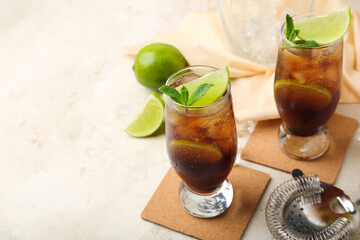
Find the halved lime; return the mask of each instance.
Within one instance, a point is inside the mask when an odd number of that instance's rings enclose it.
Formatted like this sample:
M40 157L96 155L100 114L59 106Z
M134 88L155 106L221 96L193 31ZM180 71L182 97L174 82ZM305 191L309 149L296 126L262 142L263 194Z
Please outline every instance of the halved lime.
M169 151L176 156L180 157L184 159L192 159L193 161L197 161L205 163L210 163L215 162L221 160L223 154L222 153L219 149L211 145L205 143L192 141L182 140L173 140L169 142Z
M190 82L184 84L176 88L179 92L182 86L186 86L188 90L190 95L195 91L198 86L204 83L210 83L214 84L199 100L191 106L205 106L213 103L220 99L227 89L229 82L229 71L226 65L224 67L218 70L209 73L197 79Z
M332 99L332 95L330 91L326 88L309 83L302 83L297 81L291 80L280 79L275 82L274 87L275 95L279 98L286 98L287 95L293 100L297 102L301 102L310 106L311 106L312 110L317 110L322 109L330 104Z
M332 13L327 15L319 16L305 19L294 23L296 29L300 29L299 38L305 40L314 40L320 45L326 45L334 42L340 39L345 35L349 28L351 20L351 11L350 7L348 7Z
M145 104L141 110L140 110L135 118L125 130L128 134L134 137L143 137L148 136L154 133L161 125L164 119L164 103L160 96L154 91L147 100Z

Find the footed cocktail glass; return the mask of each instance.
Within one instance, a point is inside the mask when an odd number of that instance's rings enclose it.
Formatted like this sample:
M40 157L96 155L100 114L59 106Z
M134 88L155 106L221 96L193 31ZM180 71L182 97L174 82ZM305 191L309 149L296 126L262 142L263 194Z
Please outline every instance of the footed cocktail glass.
M297 45L287 40L285 36L285 32L286 24L284 23L281 30L281 39L278 54L275 77L274 88L274 94L277 108L282 120L282 123L279 130L278 140L281 148L286 154L293 158L304 160L311 160L322 156L327 150L329 146L329 132L325 124L335 112L340 96L342 73L343 45L343 40L341 39L331 44L315 47L305 47ZM294 17L294 22L306 18L316 16L315 14L302 14Z
M236 129L230 87L230 83L225 93L217 102L202 107L184 106L174 101L166 95L164 95L165 103L165 117L167 149L171 164L182 180L180 187L180 201L185 210L194 216L204 218L214 217L222 213L230 206L233 196L233 189L231 183L227 178L234 164L237 150L237 142ZM173 87L176 87L203 76L218 69L206 66L192 66L181 70L170 76L166 84Z

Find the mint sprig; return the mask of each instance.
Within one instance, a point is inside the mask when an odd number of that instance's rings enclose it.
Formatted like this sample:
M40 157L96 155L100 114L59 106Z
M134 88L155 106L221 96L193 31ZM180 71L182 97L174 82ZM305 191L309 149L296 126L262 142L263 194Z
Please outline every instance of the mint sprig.
M286 30L285 34L287 39L290 40L290 36L294 30L295 29L292 17L288 14L286 14Z
M176 89L175 88L170 86L164 85L159 88L159 91L167 95L176 102L186 106L191 106L201 98L214 84L210 83L204 83L200 85L199 85L191 95L189 98L189 92L186 86L182 86L180 92Z
M296 40L296 38L299 34L300 33L300 29L295 29L294 24L292 17L288 14L286 16L286 26L285 35L287 39L297 45L299 45L305 47L318 47L319 45L316 41L312 40Z

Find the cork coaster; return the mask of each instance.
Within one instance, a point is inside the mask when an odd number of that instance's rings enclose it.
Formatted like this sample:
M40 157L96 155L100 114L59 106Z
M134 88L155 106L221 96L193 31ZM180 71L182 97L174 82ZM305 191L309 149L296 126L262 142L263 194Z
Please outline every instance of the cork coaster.
M346 154L347 149L358 124L357 120L336 114L326 123L330 133L330 145L328 150L323 156L318 159L310 161L302 161L293 159L285 155L279 147L277 136L281 120L270 120L258 122L254 131L250 137L246 145L242 151L241 157L244 159L280 170L287 172L291 172L293 169L298 168L302 170L305 174L317 174L321 181L330 184L334 184Z
M189 214L182 208L179 198L179 185L181 180L172 168L167 173L140 216L145 220L147 220L171 229L199 239L240 239L270 179L268 174L241 166L234 166L229 176L229 179L233 186L234 194L231 206L222 214L214 218L208 219L203 219L194 217Z

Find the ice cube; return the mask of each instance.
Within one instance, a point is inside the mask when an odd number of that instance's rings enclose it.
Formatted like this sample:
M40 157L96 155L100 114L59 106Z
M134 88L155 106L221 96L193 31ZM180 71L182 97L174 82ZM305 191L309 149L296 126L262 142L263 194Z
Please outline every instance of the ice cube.
M184 75L180 77L174 82L170 85L175 88L181 85L185 84L199 78L200 76L194 73L190 73L185 75Z

